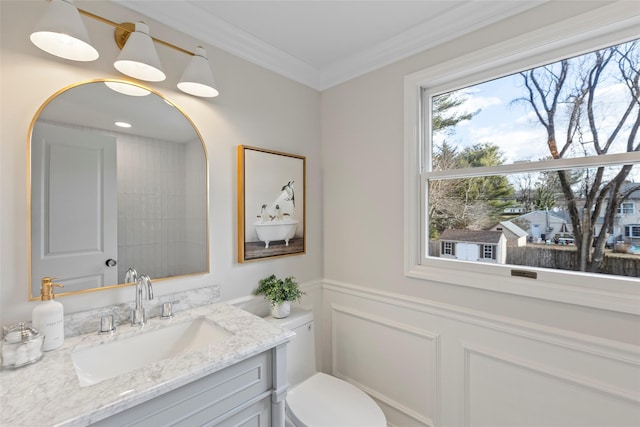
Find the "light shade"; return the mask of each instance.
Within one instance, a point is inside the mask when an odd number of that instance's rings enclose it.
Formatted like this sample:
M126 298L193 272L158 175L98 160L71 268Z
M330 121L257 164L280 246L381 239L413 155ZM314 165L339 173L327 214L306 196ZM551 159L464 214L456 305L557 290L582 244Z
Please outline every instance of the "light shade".
M99 57L99 53L91 44L87 30L82 21L79 11L73 4L73 0L51 0L48 5L45 14L31 35L30 40L39 48L53 55L66 59L78 61L93 61Z
M184 92L195 96L206 97L214 97L219 94L218 90L215 88L216 84L207 58L205 49L198 45L193 56L182 75L177 87Z
M156 82L165 80L166 77L163 71L156 51L152 40L149 34L149 27L140 21L135 24L135 31L129 34L128 38L114 65L117 70L126 75L140 80Z

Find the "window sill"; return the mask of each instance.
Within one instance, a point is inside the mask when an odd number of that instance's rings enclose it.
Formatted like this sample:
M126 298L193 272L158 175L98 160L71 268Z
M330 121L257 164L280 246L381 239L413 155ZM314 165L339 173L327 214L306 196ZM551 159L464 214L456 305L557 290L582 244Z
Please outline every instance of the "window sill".
M427 260L428 265L414 265L405 272L406 276L429 281L469 287L583 306L636 315L640 315L640 284L637 280L621 277L604 278L600 275L575 272L547 271L543 269L504 265L482 265L482 263L465 262L442 259ZM537 279L510 276L512 270L525 270L537 273Z

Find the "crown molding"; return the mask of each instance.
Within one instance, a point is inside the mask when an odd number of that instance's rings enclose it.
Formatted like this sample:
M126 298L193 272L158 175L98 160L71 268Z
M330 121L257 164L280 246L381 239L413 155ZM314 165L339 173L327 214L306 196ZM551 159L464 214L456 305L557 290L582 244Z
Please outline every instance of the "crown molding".
M319 90L323 90L335 85L434 47L509 17L541 5L549 0L535 0L535 1L503 3L498 4L493 2L468 2L447 11L390 39L369 48L351 57L335 63L320 70L320 83Z
M369 48L357 54L319 69L265 42L243 30L234 26L190 2L180 2L178 15L175 2L156 1L112 0L117 4L147 16L161 23L206 43L300 83L321 91L358 76L377 69L504 19L545 3L550 0L534 0L523 2L466 2L441 14L390 39Z
M319 88L319 71L312 66L242 30L188 2L181 2L179 7L180 13L176 14L175 2L156 1L112 0L124 7L145 15L169 27L182 32L203 42L221 49L236 56L315 89Z

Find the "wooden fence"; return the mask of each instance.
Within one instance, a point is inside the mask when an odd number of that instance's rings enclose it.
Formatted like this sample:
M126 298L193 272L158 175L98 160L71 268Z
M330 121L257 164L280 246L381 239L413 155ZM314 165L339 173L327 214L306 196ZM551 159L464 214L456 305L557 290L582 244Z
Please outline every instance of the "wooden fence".
M527 245L520 247L508 247L507 252L506 263L511 265L535 267L568 270L576 270L576 251L566 247ZM602 271L599 273L635 277L640 277L640 255L635 255L612 253L607 252L604 256L604 263ZM429 244L430 249L429 253L433 256L439 256L439 241L430 241Z

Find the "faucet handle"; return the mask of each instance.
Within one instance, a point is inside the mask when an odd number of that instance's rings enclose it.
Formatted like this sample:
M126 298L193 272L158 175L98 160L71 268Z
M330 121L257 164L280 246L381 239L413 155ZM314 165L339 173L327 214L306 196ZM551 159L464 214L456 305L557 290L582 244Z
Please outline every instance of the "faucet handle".
M162 304L161 318L165 319L169 319L173 317L173 307L172 302L166 302Z
M113 314L109 314L109 315L102 316L100 322L99 334L109 334L115 332L116 328Z

